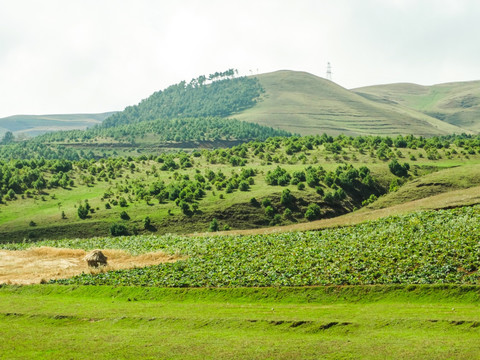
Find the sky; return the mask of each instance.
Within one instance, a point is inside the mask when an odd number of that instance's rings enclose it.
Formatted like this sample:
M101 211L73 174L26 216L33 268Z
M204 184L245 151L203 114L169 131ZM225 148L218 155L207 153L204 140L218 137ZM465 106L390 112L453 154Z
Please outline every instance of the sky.
M398 82L409 82L426 85L457 81L480 80L480 1L474 0L168 0L0 0L0 117L21 114L93 113L121 110L170 85L204 75L233 68L245 75L288 69L307 72L326 78L327 62L331 63L333 81L346 88Z

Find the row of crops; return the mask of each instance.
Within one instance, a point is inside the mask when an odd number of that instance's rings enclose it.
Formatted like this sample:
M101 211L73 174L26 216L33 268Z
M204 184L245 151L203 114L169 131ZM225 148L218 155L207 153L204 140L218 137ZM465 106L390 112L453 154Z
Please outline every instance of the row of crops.
M170 254L178 253L188 255L186 260L144 268L108 272L95 275L83 274L70 279L56 280L60 284L117 285L184 287L293 286L340 284L369 284L410 283L415 284L446 283L479 284L480 273L480 206L447 210L427 211L401 216L394 216L354 226L313 232L283 233L267 235L239 236L184 237L176 236L146 236L49 241L33 244L3 244L3 248L18 249L34 246L49 246L91 249L96 248L107 248L124 249L134 254L160 250Z

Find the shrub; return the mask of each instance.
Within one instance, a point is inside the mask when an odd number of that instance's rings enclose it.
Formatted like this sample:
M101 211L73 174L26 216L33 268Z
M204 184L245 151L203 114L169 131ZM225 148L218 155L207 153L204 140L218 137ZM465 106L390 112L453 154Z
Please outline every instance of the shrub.
M271 200L268 198L266 198L262 200L262 206L264 207L271 206Z
M128 231L126 227L124 225L115 223L116 224L112 224L110 228L110 234L113 236L117 236L128 235Z
M12 189L10 189L7 193L6 197L8 201L9 200L12 200L16 199L16 194L14 190Z
M124 197L121 197L119 200L118 205L119 203L120 207L126 207L128 206L127 201Z
M86 206L82 205L80 205L77 210L77 213L80 219L86 219L88 215L89 211L89 210Z
M377 196L375 194L371 194L370 197L362 202L362 206L366 206L376 201L377 200Z
M229 182L227 185L225 192L228 193L232 193L234 190L234 185L233 187L232 183Z
M146 216L144 219L144 227L145 229L149 229L151 226L151 218L150 220L149 216Z
M292 206L294 204L295 198L291 193L289 189L285 189L282 193L280 203L284 206L288 208Z
M219 230L219 226L218 222L216 218L215 218L210 222L208 231L211 232L217 232Z
M270 185L276 185L285 186L289 184L291 179L291 177L286 170L278 166L277 167L276 169L272 171L268 171L266 176L265 179L267 184Z
M275 212L274 208L270 205L269 205L265 207L265 215L270 218L274 218L273 217L275 213Z
M253 196L250 200L250 204L255 207L259 207L260 205L260 204L256 198L254 197Z
M310 221L315 220L319 218L321 214L321 210L320 206L314 203L311 204L310 203L305 213L305 218Z
M397 178L393 178L389 186L389 192L393 192L397 191L400 185L401 185L398 180Z
M120 214L120 218L124 220L130 220L130 216L125 212L127 211L122 211Z
M305 172L303 171L294 171L292 175L292 184L295 185L306 180Z
M293 214L291 210L288 208L286 208L283 214L284 219L285 219L289 220L293 218Z
M282 219L281 215L279 214L275 214L273 217L272 222L271 220L271 225L277 225L281 223Z
M241 181L239 185L239 190L242 191L248 191L250 187L249 183L248 182L244 180L245 181Z
M389 168L391 172L395 175L400 177L404 177L408 176L408 171L410 167L408 163L404 163L402 166L396 159L393 159L389 164Z
M346 197L347 196L345 191L344 190L340 188L335 191L333 195L335 200L338 201L344 200Z
M333 203L335 199L334 197L334 193L332 192L329 192L325 193L324 197L324 201L328 203Z

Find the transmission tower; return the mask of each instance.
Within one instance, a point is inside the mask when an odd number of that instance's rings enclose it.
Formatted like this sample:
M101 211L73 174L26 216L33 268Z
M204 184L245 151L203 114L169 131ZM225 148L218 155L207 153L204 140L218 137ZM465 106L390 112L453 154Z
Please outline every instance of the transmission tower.
M332 74L331 65L329 61L327 64L327 68L326 77L328 80L332 81Z

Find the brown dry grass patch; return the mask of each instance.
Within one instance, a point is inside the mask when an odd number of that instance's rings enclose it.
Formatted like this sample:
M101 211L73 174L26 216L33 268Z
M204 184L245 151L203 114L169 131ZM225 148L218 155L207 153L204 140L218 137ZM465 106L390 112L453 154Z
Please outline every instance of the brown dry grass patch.
M174 262L183 258L176 255L170 255L160 252L147 253L135 256L121 250L101 250L108 258L108 266L95 269L89 268L84 258L87 252L79 249L70 249L46 247L41 247L18 251L0 250L0 283L17 284L32 284L53 279L66 278L83 273L96 273L105 271L148 266L163 263Z

